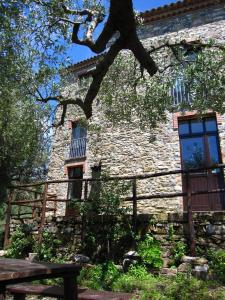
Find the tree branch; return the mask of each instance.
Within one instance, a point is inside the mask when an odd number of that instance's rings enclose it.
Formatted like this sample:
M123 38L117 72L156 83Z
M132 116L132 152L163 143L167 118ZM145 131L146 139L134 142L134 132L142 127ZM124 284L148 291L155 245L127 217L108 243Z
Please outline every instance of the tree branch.
M93 79L86 96L84 102L84 107L83 107L85 114L88 120L92 115L92 105L95 98L99 91L102 81L106 74L109 68L113 63L117 55L123 48L123 42L121 38L119 38L111 47L110 49L104 57L102 61L100 61L96 67L96 68L92 75Z

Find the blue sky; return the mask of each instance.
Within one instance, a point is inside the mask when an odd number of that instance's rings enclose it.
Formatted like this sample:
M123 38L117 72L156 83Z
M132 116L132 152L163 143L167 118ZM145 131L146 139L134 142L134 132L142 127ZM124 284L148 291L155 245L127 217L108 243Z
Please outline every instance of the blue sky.
M141 12L143 11L150 10L157 7L172 3L175 3L179 1L177 0L133 0L134 9ZM72 57L73 63L74 63L87 59L92 56L94 55L87 47L75 45L72 45L69 51L70 56ZM120 0L122 1L124 0Z

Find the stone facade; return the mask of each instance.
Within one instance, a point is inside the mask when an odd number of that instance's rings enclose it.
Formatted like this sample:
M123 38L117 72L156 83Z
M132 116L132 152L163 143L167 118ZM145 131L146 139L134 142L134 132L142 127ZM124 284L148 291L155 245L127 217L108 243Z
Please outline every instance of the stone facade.
M92 167L101 164L103 170L107 171L111 176L124 175L134 175L181 169L181 164L179 138L177 128L173 127L174 117L172 114L168 114L167 122L159 124L157 129L142 131L139 128L138 124L141 120L136 120L131 124L118 127L113 127L110 123L106 121L101 111L100 105L96 99L93 109L93 115L91 123L100 127L100 132L88 132L88 140L86 158L85 160L77 160L65 162L67 152L69 148L71 140L71 128L69 124L78 120L83 115L76 107L69 106L65 125L56 129L54 135L51 158L50 160L48 178L49 180L68 179L67 167L83 165L84 177L92 177ZM182 15L152 22L143 26L138 30L143 43L146 48L159 44L166 40L173 41L180 41L185 39L189 41L197 40L201 39L206 41L213 39L222 43L225 41L225 10L224 5L220 4L219 5L193 11ZM173 175L152 179L138 180L137 186L138 194L174 193L182 191L181 175ZM138 213L181 213L183 210L183 199L180 197L171 199L154 199L150 201L138 201ZM223 162L225 158L225 117L221 115L221 119L218 125L220 143ZM66 198L68 187L66 183L50 185L50 191L57 193L58 198ZM75 72L73 75L74 83L70 80L65 87L65 90L76 91L76 82L77 76ZM65 215L65 203L58 204L57 215ZM60 109L57 114L60 115Z

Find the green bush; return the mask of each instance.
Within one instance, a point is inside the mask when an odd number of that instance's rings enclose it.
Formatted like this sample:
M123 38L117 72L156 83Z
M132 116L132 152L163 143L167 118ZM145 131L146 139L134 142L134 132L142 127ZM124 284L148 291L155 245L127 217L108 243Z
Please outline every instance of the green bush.
M181 241L178 241L175 245L173 249L172 250L172 257L174 261L175 264L178 265L179 265L179 264L181 260L182 256L184 256L187 250L187 247L185 243Z
M5 256L12 258L24 258L29 255L28 254L28 253L33 251L32 250L34 244L34 240L31 233L32 228L27 225L23 225L19 227L18 227L11 237L11 241L10 245L7 250L7 255Z
M210 267L213 271L217 278L224 283L225 283L225 251L223 250L209 250L207 254L208 258L210 261Z
M191 276L187 277L183 275L179 275L179 276L174 277L174 279L169 281L166 285L166 287L164 291L163 290L163 294L167 296L167 299L186 300L192 299L193 300L211 300L220 299L222 300L221 296L222 294L215 292L209 292L210 288L210 286L205 282L197 279Z
M85 233L82 242L82 252L91 257L92 261L98 262L102 262L110 260L114 260L121 257L126 250L128 243L122 243L125 239L129 240L131 233L131 225L127 216L127 214L130 210L121 206L123 196L127 195L130 188L130 184L117 181L112 182L107 180L97 184L95 183L92 187L90 193L89 200L81 204L80 211L86 220L85 229Z
M138 243L137 250L138 253L141 257L144 264L151 267L155 269L158 269L162 267L163 263L161 256L161 251L160 247L159 242L155 240L152 236L148 235L146 235L144 240Z
M193 277L177 276L171 278L171 277L154 276L148 273L144 267L132 267L128 273L122 275L113 285L113 290L123 292L137 293L140 299L145 300L191 300L223 300L225 295L225 291L217 286L212 286L208 283L197 279Z
M55 238L53 234L48 232L44 232L42 236L42 241L40 245L36 244L34 247L34 251L37 252L38 256L38 259L41 261L53 262L57 262L56 254L57 246L61 245L61 241Z
M116 280L120 277L120 273L118 269L114 263L110 261L108 262L103 264L95 265L94 267L88 268L84 268L82 269L78 278L78 283L82 285L83 286L93 289L100 290L111 290L113 282Z
M128 271L127 273L121 274L121 276L113 283L112 287L114 291L118 291L131 292L137 290L144 290L146 289L146 285L153 279L154 280L153 276L149 274L144 266L131 266Z
M109 263L94 266L94 267L82 269L78 281L79 285L93 289L100 290L111 290L119 292L126 292L138 294L138 299L147 300L151 299L154 300L190 300L188 299L197 300L221 300L225 299L225 292L223 288L218 286L218 283L205 282L190 276L179 275L174 277L154 276L148 272L145 266L131 266L127 273L119 272L116 266L113 262L107 262Z

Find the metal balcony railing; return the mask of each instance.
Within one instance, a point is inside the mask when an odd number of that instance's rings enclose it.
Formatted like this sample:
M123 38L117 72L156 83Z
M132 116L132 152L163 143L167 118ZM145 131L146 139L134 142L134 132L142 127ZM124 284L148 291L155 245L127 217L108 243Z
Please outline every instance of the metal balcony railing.
M191 98L186 85L183 78L182 77L178 77L175 82L174 85L171 90L172 95L173 99L174 102L173 102L175 106L185 102L191 103Z
M74 158L78 158L86 156L86 150L87 138L85 137L83 138L75 139L71 141L71 143L69 153L69 159Z

